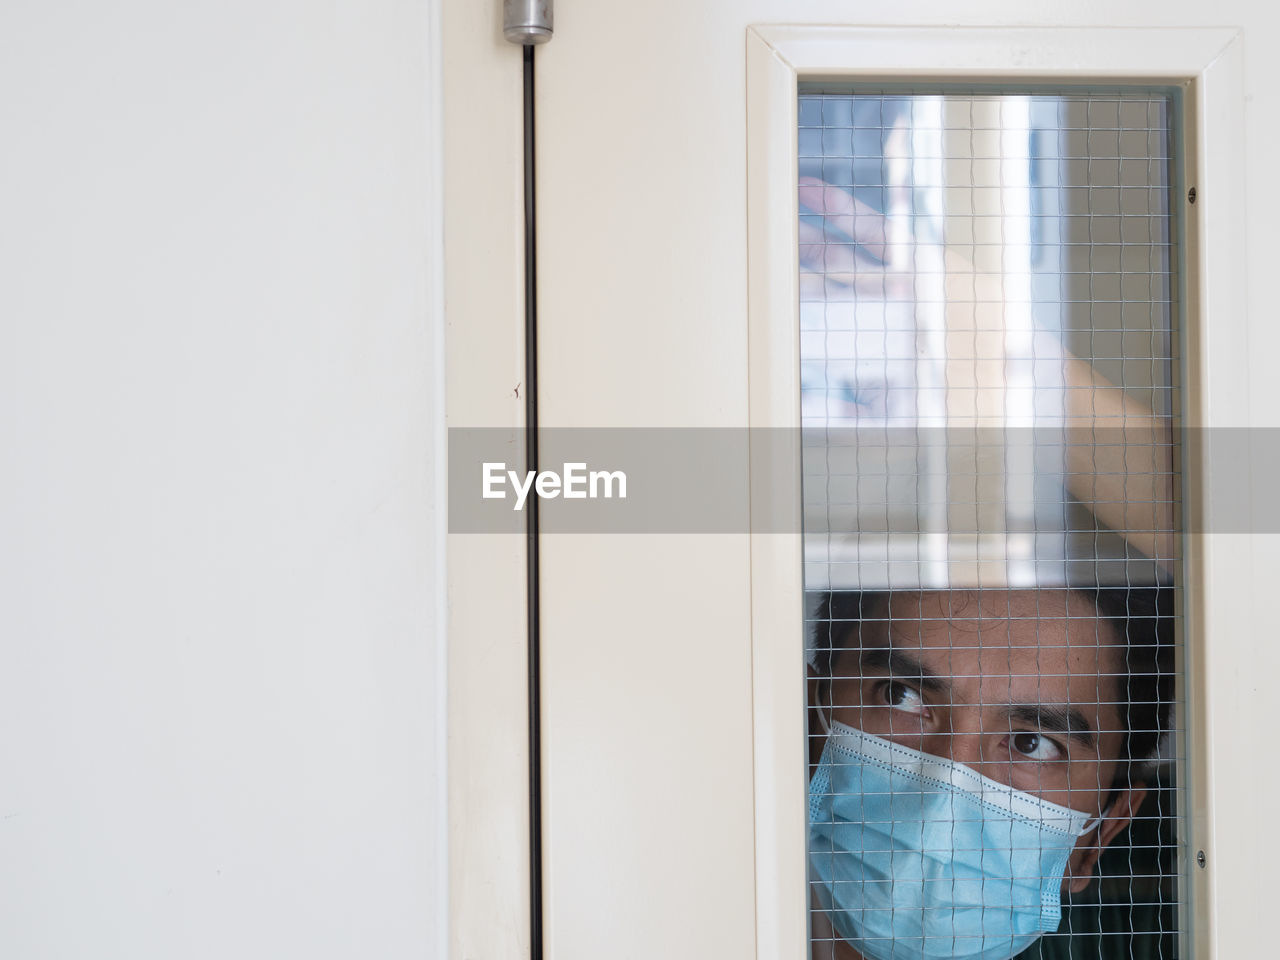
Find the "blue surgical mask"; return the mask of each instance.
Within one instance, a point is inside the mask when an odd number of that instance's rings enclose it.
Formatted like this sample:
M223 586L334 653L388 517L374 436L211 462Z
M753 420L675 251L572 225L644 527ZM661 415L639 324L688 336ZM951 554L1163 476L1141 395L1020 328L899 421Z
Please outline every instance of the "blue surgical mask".
M980 775L969 767L899 745L834 722L809 789L809 859L815 891L837 934L869 960L923 960L927 959L1008 960L1060 924L1060 891L1066 863L1078 838L1098 823L1085 815Z

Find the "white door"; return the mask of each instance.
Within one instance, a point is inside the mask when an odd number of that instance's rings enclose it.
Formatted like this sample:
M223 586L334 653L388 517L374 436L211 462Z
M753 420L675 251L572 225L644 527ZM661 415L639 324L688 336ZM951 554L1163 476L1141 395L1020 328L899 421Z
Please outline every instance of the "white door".
M559 4L554 40L537 50L538 232L541 426L549 428L788 427L798 422L795 284L795 80L836 75L979 78L1091 76L1193 81L1189 120L1240 141L1245 91L1278 79L1271 65L1242 75L1236 31L1105 32L1107 25L1199 27L1202 15L1149 3L1121 2L1085 21L1048 2L968 5L966 23L1055 26L1011 32L953 29L955 5L929 1L906 9L790 0ZM798 534L743 531L549 534L542 539L543 871L547 957L804 957L806 948L801 557ZM450 834L452 945L456 957L516 957L528 952L523 539L517 534L454 534L450 540ZM453 0L445 8L446 236L450 428L518 428L523 418L520 50L502 43L498 1ZM1265 935L1260 885L1241 881L1265 868L1264 797L1280 783L1249 757L1263 755L1265 714L1233 686L1232 645L1251 632L1253 587L1277 567L1259 536L1233 546L1205 536L1187 549L1198 565L1197 609L1207 618L1216 646L1193 648L1195 750L1215 779L1202 783L1196 833L1210 851L1207 868L1193 874L1199 946L1220 956L1245 956ZM1196 307L1189 344L1202 424L1261 423L1265 382L1249 386L1244 340L1272 346L1258 298L1277 245L1265 228L1265 204L1241 204L1243 169L1260 170L1265 139L1250 137L1250 155L1233 157L1205 142L1189 160L1200 178ZM757 507L770 495L786 505L795 492L743 450L730 451ZM1238 15L1255 50L1276 39L1273 23ZM1249 288L1238 265L1220 263L1225 254L1248 256ZM1192 480L1208 491L1225 480L1209 470ZM1253 649L1251 664L1275 664L1275 652ZM876 34L867 24L916 24ZM762 25L825 24L792 32Z

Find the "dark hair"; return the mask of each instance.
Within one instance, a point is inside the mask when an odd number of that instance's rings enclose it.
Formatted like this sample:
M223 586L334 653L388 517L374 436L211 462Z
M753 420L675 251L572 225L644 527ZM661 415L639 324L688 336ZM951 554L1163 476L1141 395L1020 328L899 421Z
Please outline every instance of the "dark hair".
M1124 650L1124 674L1121 687L1126 732L1121 757L1125 762L1116 779L1129 781L1146 778L1164 735L1172 730L1174 698L1174 652L1175 624L1173 587L1120 587L1077 590L1092 600L1100 615L1111 623Z
M1074 592L1088 598L1102 618L1111 624L1124 651L1124 671L1120 685L1125 732L1115 784L1119 785L1148 777L1163 735L1171 729L1174 693L1174 611L1172 586L1140 587L1070 588ZM887 591L831 591L823 594L813 622L814 665L819 678L830 678L834 653L845 648L866 621L888 621L891 617L891 599L894 593Z

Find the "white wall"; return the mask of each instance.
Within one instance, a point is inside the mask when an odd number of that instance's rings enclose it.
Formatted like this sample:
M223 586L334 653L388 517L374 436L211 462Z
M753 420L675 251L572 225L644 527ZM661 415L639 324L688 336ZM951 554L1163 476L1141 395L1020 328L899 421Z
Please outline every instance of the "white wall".
M443 682L440 426L443 420L438 211L436 4L430 0L197 0L193 2L10 0L0 6L0 953L6 958L417 958L444 957Z

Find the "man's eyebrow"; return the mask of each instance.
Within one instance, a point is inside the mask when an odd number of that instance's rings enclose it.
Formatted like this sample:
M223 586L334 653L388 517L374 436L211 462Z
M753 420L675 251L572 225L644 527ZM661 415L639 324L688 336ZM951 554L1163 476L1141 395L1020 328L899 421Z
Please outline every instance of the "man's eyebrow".
M951 681L931 671L921 660L904 650L891 647L862 647L857 650L860 670L874 669L880 670L895 678L915 680L922 690L931 693L944 693L951 689Z
M1067 705L1049 704L1014 704L1009 706L1008 713L1011 720L1021 722L1038 730L1063 734L1086 749L1094 750L1098 742L1092 726L1080 711Z

